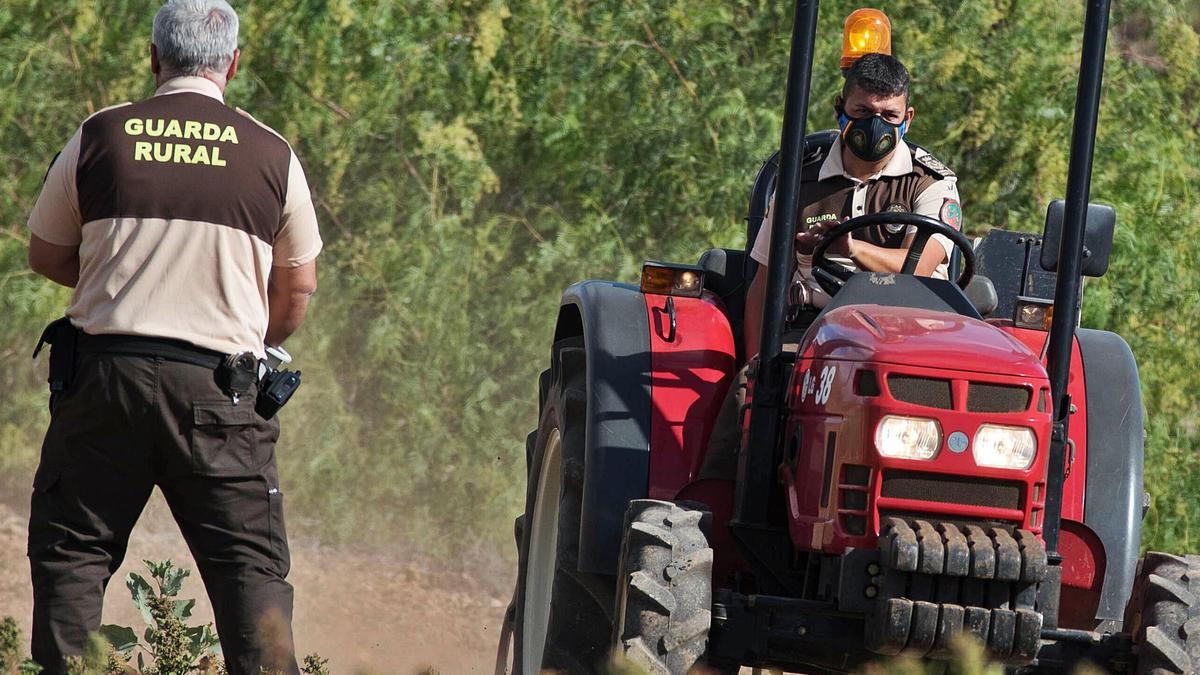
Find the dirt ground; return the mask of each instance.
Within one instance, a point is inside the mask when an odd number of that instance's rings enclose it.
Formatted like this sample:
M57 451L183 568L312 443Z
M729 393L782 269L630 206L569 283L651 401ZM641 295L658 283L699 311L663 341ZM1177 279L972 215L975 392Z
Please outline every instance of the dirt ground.
M516 571L497 559L485 573L449 571L401 551L360 550L350 551L318 546L301 536L292 536L292 569L289 579L296 589L294 632L300 654L316 652L329 659L332 673L409 674L431 668L442 675L491 672L503 613ZM141 561L170 559L193 570L180 596L197 598L196 619L209 623L213 616L191 557L157 492L133 535L125 563L110 584L105 598L104 622L133 626L140 632L141 622L123 581L129 571L146 572ZM28 639L31 617L31 593L25 549L27 515L21 507L0 502L0 616L14 616Z

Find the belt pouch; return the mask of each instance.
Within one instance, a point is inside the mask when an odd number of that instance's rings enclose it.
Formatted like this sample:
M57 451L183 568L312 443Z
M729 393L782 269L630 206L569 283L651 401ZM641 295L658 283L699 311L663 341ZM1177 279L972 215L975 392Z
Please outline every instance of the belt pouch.
M32 356L36 358L45 344L51 345L49 364L48 384L52 394L64 391L71 383L75 374L78 331L70 322L66 316L49 323L44 330Z

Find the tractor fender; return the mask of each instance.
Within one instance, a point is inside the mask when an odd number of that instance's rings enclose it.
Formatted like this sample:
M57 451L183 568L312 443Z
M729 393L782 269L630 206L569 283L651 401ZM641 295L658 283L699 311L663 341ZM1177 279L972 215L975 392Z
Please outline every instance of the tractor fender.
M644 296L638 287L623 283L591 280L571 285L562 295L554 340L583 336L586 359L587 408L579 553L579 571L613 575L617 570L624 516L629 501L647 497L650 456L651 422L651 352L649 322Z
M1079 328L1077 334L1086 388L1086 413L1087 435L1084 522L1103 542L1107 560L1097 619L1121 622L1133 586L1139 550L1143 512L1144 428L1140 380L1134 355L1124 339L1112 332Z

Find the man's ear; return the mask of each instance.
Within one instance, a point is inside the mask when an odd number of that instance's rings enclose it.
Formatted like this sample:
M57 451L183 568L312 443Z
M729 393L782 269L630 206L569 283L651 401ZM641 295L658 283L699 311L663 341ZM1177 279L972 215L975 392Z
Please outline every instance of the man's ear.
M910 127L912 121L915 116L915 108L910 106L907 109L905 117L905 121Z
M158 76L161 70L161 64L156 46L152 42L149 46L150 62L150 68L153 75Z
M226 74L226 81L227 83L235 77L237 73L240 57L240 49L235 49L229 68Z

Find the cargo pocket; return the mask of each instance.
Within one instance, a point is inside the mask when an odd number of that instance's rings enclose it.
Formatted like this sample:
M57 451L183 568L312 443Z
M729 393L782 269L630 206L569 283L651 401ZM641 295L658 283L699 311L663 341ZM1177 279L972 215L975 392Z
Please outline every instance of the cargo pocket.
M281 577L286 577L290 570L290 555L283 515L283 494L277 487L272 487L268 489L269 511L269 533L272 557L275 569Z
M61 462L44 450L42 458L34 476L26 554L35 561L40 558L42 553L53 548L66 538L62 528L55 526L60 510L57 503L61 496L56 493L55 489L62 475Z
M231 400L193 403L193 425L190 435L191 452L194 471L201 475L224 476L254 475L270 459L270 446L261 447L257 442L257 430L252 398L244 397L235 405Z

